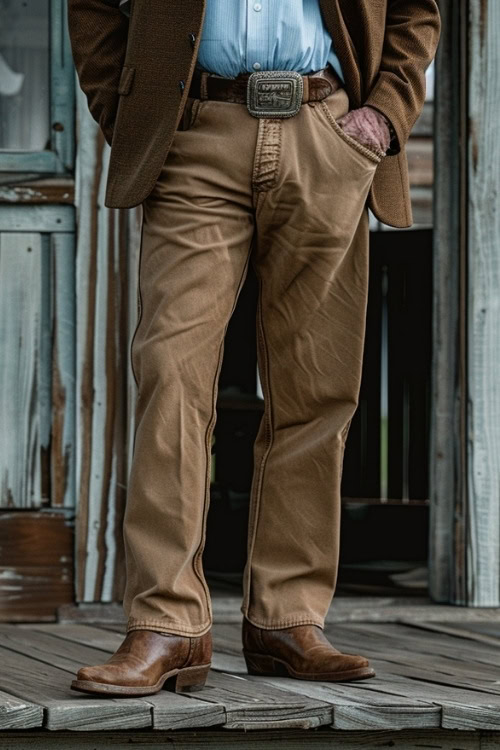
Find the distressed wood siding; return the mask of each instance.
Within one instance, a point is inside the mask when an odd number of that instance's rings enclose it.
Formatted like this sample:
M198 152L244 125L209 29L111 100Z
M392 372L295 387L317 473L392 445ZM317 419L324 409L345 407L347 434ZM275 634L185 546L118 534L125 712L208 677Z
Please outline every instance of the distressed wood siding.
M468 479L467 582L466 595L468 604L476 606L500 605L500 391L499 374L500 352L500 143L498 132L500 92L500 4L494 0L475 0L470 3L468 134L467 152L468 203L467 310L467 367L468 371L467 404L467 451Z
M47 416L47 369L49 365L46 348L43 344L43 318L42 301L47 299L47 289L43 289L47 275L42 269L47 266L47 254L42 246L41 234L30 233L20 234L13 232L0 234L0 338L2 342L2 365L0 369L1 429L0 465L1 469L1 506L6 507L39 507L42 503L42 449L48 451Z
M500 394L498 383L498 362L500 358L500 215L497 204L500 191L500 144L497 137L498 105L500 98L500 6L491 0L442 1L443 34L438 57L436 199L436 221L434 278L434 332L433 419L431 454L431 592L434 599L470 606L499 606L500 600Z
M123 578L122 522L127 481L133 392L130 382L129 339L137 309L135 301L135 280L129 280L128 268L133 260L138 237L137 212L105 208L103 199L110 149L88 111L82 91L77 95L78 129L77 137L78 145L76 179L77 213L76 296L77 316L77 372L76 381L77 403L76 423L77 449L77 488L78 500L76 546L76 597L78 601L111 601L122 598Z
M444 0L440 5L442 20L442 35L436 59L436 163L433 283L434 287L433 316L433 356L430 467L430 592L435 601L464 603L464 552L466 543L463 508L464 462L461 446L464 440L463 403L463 300L461 296L463 257L461 215L464 192L463 167L464 88L461 84L462 67L466 62L463 46L463 8L452 0Z
M50 274L53 285L52 303L53 307L51 388L51 413L50 428L51 432L50 499L52 508L75 508L75 477L76 461L75 438L75 321L74 234L63 232L51 234L51 269Z
M0 214L0 344L2 352L2 366L0 370L0 508L36 508L50 504L54 507L71 508L75 503L74 480L74 329L73 234L65 232L51 232L55 227L47 226L48 232L35 231L36 227L44 228L35 215L21 217L13 208L2 207Z
M43 510L39 512L12 512L4 511L0 513L0 621L19 621L36 620L54 621L58 607L73 601L73 523L65 514L58 511Z

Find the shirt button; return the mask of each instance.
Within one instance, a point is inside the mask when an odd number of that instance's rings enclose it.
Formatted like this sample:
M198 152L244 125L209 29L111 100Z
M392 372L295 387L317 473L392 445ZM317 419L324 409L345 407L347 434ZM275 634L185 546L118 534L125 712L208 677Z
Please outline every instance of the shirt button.
M256 11L260 11L262 9L262 5L260 3L256 3L253 5L253 9Z
M254 62L252 67L256 70L259 70L261 68L261 64L258 62Z

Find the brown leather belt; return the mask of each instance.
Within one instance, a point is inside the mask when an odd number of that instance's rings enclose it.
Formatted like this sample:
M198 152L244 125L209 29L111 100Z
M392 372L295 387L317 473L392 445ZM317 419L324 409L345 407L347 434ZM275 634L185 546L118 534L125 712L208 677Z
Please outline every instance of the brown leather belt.
M294 71L259 71L252 73L243 73L234 78L222 77L212 73L195 69L189 91L189 96L200 99L212 99L246 104L250 114L256 117L290 117L297 114L302 103L321 100L342 86L341 81L331 66L307 75L302 75Z

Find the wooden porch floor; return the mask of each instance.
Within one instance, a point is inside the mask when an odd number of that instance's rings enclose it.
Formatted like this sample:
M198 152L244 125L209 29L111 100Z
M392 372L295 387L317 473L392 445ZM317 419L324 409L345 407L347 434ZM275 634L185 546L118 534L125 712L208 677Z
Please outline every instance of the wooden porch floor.
M140 699L99 698L70 690L70 682L80 665L103 663L122 641L124 625L52 624L0 625L0 748L89 747L161 747L185 748L210 746L266 748L272 746L292 748L307 744L318 748L391 746L399 748L438 747L473 749L500 747L500 613L498 622L427 622L407 620L396 622L328 622L324 632L339 649L368 655L378 675L370 680L342 684L312 683L285 678L249 677L241 652L239 623L215 623L213 669L204 691L181 696L167 691Z

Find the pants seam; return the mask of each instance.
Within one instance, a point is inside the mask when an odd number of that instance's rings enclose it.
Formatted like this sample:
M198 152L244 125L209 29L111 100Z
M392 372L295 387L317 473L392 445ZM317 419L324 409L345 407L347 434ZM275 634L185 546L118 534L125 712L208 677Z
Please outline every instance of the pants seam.
M209 442L210 433L215 424L216 414L217 383L222 363L224 348L224 344L225 336L230 319L236 306L239 294L245 278L252 248L252 243L250 243L246 259L238 285L230 314L224 327L221 343L219 349L218 361L212 387L212 414L207 427L205 435L205 453L206 461L205 484L204 502L202 522L202 535L197 549L193 557L192 564L193 569L199 580L202 585L206 599L207 608L209 613L211 613L210 593L203 575L199 569L199 563L204 545L206 520L209 505L210 483L211 449Z
M259 302L259 327L261 334L263 362L265 397L267 404L263 418L267 420L266 425L269 429L269 443L262 457L260 465L252 503L251 524L249 530L249 542L247 560L247 569L245 598L241 611L246 615L250 606L251 570L251 563L257 532L260 511L262 487L266 465L273 444L274 434L272 412L272 402L270 380L269 358L264 330L263 315L263 279L259 272L260 285Z
M210 619L198 627L184 626L176 622L165 620L150 620L131 620L127 625L127 633L136 630L154 630L155 632L172 633L181 635L192 636L202 635L210 629L213 624Z
M272 623L267 622L265 623L261 622L252 616L247 614L245 614L246 619L255 626L265 630L283 629L300 625L305 625L307 624L316 625L322 629L324 628L324 621L314 618L289 618Z
M136 301L136 305L138 302L139 309L139 313L135 328L130 345L130 363L132 374L137 388L139 391L139 384L134 365L133 360L132 352L134 344L143 316L143 306L141 284L141 269L143 250L143 244L144 226L145 222L144 217L144 210L141 225L141 232L139 250L139 255L137 271L138 276L137 279L137 294L138 298Z
M258 128L256 148L256 155L253 167L252 180L253 189L257 189L257 177L260 170L260 166L262 155L262 148L264 136L264 124L262 118L258 124Z
M261 118L259 124L259 129L257 138L256 153L253 169L252 180L253 189L260 192L266 192L276 186L278 179L279 164L281 151L282 137L282 119ZM269 176L264 180L262 179L261 170L264 148L266 148L266 140L268 140L267 148L272 155L272 169Z

